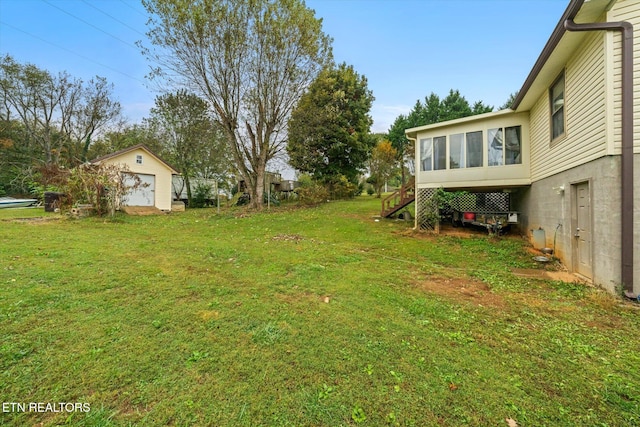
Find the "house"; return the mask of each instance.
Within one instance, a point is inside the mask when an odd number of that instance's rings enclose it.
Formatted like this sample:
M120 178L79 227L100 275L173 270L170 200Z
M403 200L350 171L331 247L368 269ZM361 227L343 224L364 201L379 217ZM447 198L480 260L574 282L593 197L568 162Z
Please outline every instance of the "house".
M139 144L95 159L91 162L121 165L129 173L137 175L142 184L128 193L123 200L123 205L132 206L155 207L160 210L168 212L172 210L172 176L180 173L174 168L155 154L143 144Z
M293 189L293 184L284 182L282 179L282 175L278 172L274 172L266 171L264 179L265 193L269 192L292 191ZM238 184L238 192L247 192L247 186L244 178L240 177L241 178L237 178ZM292 186L290 191L287 185Z
M637 172L640 168L640 120L633 124L634 112L640 116L640 25L640 0L571 0L513 103L510 109L405 130L406 136L416 143L416 227L423 228L431 208L430 202L437 188L453 191L466 190L482 201L498 198L504 209L518 211L520 229L532 238L536 231L544 230L545 243L569 269L593 283L614 292L620 287L628 293L640 294L640 177Z

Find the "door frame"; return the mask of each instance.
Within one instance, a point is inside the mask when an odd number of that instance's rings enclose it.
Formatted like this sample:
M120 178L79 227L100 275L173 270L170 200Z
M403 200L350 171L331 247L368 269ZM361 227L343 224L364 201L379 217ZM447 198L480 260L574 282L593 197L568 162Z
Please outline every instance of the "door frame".
M593 186L592 179L589 178L570 182L570 186L571 226L570 232L571 246L571 252L572 272L577 273L591 281L593 280L595 267L594 258L594 245L593 238L594 232L593 223L594 225ZM574 237L575 231L578 227L578 193L577 189L579 185L584 185L585 183L588 187L589 201L589 230L590 236L589 249L589 253L591 272L591 276L586 276L578 271L578 265L579 261L578 256L578 239Z

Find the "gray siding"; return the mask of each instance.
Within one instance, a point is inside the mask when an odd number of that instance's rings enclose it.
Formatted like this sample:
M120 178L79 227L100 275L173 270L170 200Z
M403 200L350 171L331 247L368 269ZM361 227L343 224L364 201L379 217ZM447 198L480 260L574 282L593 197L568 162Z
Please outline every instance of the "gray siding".
M593 283L614 293L621 280L621 258L620 237L621 233L620 212L620 156L605 156L596 160L569 170L535 182L528 188L520 189L512 194L512 202L521 212L521 231L530 238L534 229L541 228L545 230L547 247L553 248L555 243L556 255L570 271L574 271L572 252L575 241L571 218L572 199L571 188L572 184L589 181L591 190ZM634 292L640 293L640 250L634 250ZM634 209L636 218L640 218L640 190L634 193ZM640 242L640 221L635 221L634 240ZM640 169L640 154L636 154L634 158L635 168ZM565 192L557 191L560 186L564 186Z

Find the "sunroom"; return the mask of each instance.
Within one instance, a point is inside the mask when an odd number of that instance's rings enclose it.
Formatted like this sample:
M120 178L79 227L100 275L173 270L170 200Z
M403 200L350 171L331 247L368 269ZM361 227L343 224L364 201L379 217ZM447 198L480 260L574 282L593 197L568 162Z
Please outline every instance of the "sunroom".
M437 189L442 188L446 191L458 191L463 190L470 194L466 198L477 196L477 200L500 200L501 210L509 211L514 209L507 195L514 189L530 185L529 118L528 113L516 113L511 110L503 110L440 123L407 129L405 133L415 144L416 227L430 228L430 224L423 224L425 218L433 217L428 212L433 208L431 200Z
M405 130L407 137L415 142L416 188L472 189L478 187L504 187L530 185L529 149L529 127L528 113L514 113L511 109L494 112Z

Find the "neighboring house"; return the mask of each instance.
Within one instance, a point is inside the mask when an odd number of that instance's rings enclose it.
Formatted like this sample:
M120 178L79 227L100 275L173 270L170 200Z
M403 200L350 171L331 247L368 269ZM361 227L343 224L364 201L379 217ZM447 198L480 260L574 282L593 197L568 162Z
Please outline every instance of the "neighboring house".
M142 206L155 207L163 211L171 211L172 205L172 176L179 174L174 168L155 154L142 143L111 154L100 157L91 162L95 163L116 164L127 168L128 173L138 175L142 184L128 193L123 199L122 204L128 206Z
M292 191L294 188L294 181L283 181L280 172L274 172L266 171L264 180L265 184L265 193L269 191L273 192L288 191ZM238 178L238 190L241 192L246 192L247 188L245 180L242 178Z
M197 188L200 186L206 186L211 190L209 202L215 202L215 191L218 190L218 195L229 198L230 197L227 191L222 188L219 188L216 179L192 177L190 180L191 189L192 193L192 197L195 196ZM174 175L172 181L173 200L178 201L183 201L186 205L188 201L186 184L183 175Z
M482 199L498 194L507 196L508 209L518 211L521 230L532 237L534 230L546 230L546 247L555 248L555 253L570 270L613 292L621 285L626 292L640 294L640 175L636 172L640 170L640 6L640 0L571 0L510 109L406 130L406 136L416 142L416 227L422 227L430 205L429 200L439 187L452 191L463 190L484 195ZM637 29L631 38L630 25ZM637 122L633 128L634 108Z

